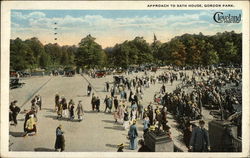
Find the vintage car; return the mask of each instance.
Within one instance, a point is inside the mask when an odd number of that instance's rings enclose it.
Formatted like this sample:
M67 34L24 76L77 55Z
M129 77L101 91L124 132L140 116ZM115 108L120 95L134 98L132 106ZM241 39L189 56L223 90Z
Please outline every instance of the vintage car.
M75 70L73 68L67 67L64 69L65 75L67 77L73 77L75 74Z
M18 78L10 78L10 89L20 88L26 83L20 83L20 79Z
M106 76L106 72L104 71L96 71L95 73L95 77L99 78L104 77Z
M17 77L17 72L13 70L10 70L10 77Z
M152 67L151 70L153 72L155 72L159 69L156 67Z

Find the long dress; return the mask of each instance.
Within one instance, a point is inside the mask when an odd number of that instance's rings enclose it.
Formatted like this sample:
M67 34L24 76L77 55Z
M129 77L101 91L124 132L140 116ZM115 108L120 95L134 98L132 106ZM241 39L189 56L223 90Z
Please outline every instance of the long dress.
M121 105L119 107L118 105L117 114L117 118L116 118L121 124L123 122L124 116L124 110Z
M123 121L124 119L123 126L125 130L127 130L129 126L129 116L128 118L129 114L126 110L124 113L124 117Z
M57 127L56 132L56 136L55 149L58 150L56 149L61 149L62 152L65 148L65 141L64 137L63 132L60 127Z
M131 117L131 121L138 119L137 118L137 111L136 110L132 110L130 115Z
M137 140L138 134L136 126L134 124L130 126L130 130L129 130L128 134L130 141L130 148L131 150L135 150L137 147Z
M35 132L36 133L37 132L36 127L35 121L34 118L29 118L26 123L26 131L27 135L29 133Z
M58 107L58 111L57 112L58 118L61 118L62 116L62 110L63 112L62 104L59 104Z
M80 120L82 120L83 110L82 104L80 103L79 103L76 109L76 113L77 113L79 121Z

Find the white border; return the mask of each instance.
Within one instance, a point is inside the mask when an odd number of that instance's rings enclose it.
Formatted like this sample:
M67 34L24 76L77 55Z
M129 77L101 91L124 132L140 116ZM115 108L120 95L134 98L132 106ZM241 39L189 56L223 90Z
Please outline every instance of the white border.
M2 1L1 4L1 66L1 130L1 157L127 157L149 157L147 158L156 157L227 157L248 157L250 144L249 130L250 125L249 122L249 71L249 27L249 1L177 1L119 1L76 1L72 2L64 1ZM8 130L8 121L9 89L9 55L10 33L10 9L81 9L98 10L96 9L110 10L114 9L125 10L192 10L220 10L241 9L242 11L243 26L242 30L243 36L243 108L242 130L243 132L242 137L244 141L242 142L243 151L240 153L203 153L205 154L197 153L130 153L100 152L69 152L61 153L51 152L53 153L45 152L8 152L8 137L9 139ZM233 4L234 8L214 8L210 7L202 8L194 8L196 7L188 8L162 8L164 7L156 8L147 8L147 4L181 4Z

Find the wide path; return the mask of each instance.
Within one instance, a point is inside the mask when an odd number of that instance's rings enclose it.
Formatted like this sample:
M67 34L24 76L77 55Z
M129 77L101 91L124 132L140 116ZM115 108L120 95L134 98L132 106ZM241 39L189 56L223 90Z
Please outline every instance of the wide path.
M21 110L30 109L30 99L33 94L41 94L43 104L42 111L38 111L38 121L37 126L38 132L36 136L28 137L25 138L21 137L23 130L24 114L18 114L18 125L15 127L10 125L10 143L13 143L10 148L14 151L53 151L54 149L56 127L61 123L65 132L66 146L66 151L83 151L87 152L96 151L117 151L117 144L123 143L128 144L128 140L126 138L127 133L120 124L115 123L112 114L102 113L105 107L103 100L105 96L111 94L104 91L104 83L108 81L113 82L113 76L108 76L101 78L92 79L85 75L84 77L77 75L73 77L64 77L60 76L52 77L48 76L40 77L27 78L22 81L26 83L24 87L12 90L10 90L10 101L17 100L19 106L24 105ZM54 98L55 94L66 97L67 102L71 99L73 99L77 105L78 101L81 100L85 111L84 119L82 122L62 120L56 120L57 115L54 111ZM101 99L101 113L92 112L90 102L91 98L86 96L86 91L88 83L86 79L93 85L96 91L95 92ZM143 101L143 105L146 106L153 100L154 93L160 90L161 84L157 83L144 91ZM172 128L171 131L174 142L180 147L185 148L181 140L181 133L175 129L176 123L169 115L169 123ZM172 92L175 88L179 81L173 84L173 86L167 83L166 88L168 92ZM139 137L142 137L142 121L138 121L137 125L139 132ZM144 73L137 73L131 76L139 75L140 77ZM125 151L132 151L125 148Z

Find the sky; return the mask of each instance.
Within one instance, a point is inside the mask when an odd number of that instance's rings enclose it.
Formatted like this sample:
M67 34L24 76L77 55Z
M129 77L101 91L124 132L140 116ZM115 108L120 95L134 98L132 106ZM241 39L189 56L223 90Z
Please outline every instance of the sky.
M14 39L18 37L24 40L29 38L36 37L44 44L53 43L57 43L60 45L78 45L82 38L86 37L89 34L96 38L96 42L100 44L103 48L113 46L117 43L121 43L127 40L132 40L137 36L144 37L149 43L153 42L154 33L160 42L167 42L172 38L186 33L193 34L203 33L205 35L213 35L219 32L230 31L234 31L238 33L242 33L242 22L238 23L217 23L213 20L213 16L216 10L137 10L11 10L11 39ZM237 15L241 14L241 10L226 10L222 11L225 15L229 14L233 15Z

